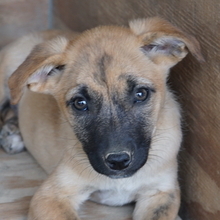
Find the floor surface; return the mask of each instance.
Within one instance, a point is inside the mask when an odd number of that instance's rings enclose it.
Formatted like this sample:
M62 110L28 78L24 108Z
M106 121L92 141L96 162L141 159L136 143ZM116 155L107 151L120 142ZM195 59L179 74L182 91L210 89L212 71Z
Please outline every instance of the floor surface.
M0 220L26 220L27 216L28 209L30 201L33 195L40 185L47 176L43 170L32 157L27 151L14 155L9 155L5 153L0 148ZM96 204L92 202L86 202L82 208L80 212L80 216L82 220L131 220L131 214L133 210L133 206L115 207L103 206Z

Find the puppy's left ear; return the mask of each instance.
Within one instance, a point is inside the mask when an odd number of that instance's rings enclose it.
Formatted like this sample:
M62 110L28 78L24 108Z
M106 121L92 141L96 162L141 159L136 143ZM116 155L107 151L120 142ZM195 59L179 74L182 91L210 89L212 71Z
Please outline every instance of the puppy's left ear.
M52 94L56 88L56 84L59 80L62 74L63 70L65 66L65 53L69 40L64 37L58 37L40 44L35 47L26 59L17 69L10 77L8 83L10 89L11 97L11 103L16 104L18 103L23 93L25 87L27 87L32 91L42 93Z
M200 62L204 61L198 41L193 37L184 33L179 29L175 27L168 22L162 19L157 17L145 19L138 19L130 22L129 24L130 28L135 35L139 38L140 42L140 46L143 51L155 64L160 65L168 69L173 66L184 58L187 54L189 50Z

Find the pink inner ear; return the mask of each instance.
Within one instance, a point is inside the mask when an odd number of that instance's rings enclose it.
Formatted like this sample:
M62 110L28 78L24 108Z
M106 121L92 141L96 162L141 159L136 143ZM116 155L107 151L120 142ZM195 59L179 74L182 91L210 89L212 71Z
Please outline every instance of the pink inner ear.
M54 67L55 66L50 65L48 66L46 66L41 68L32 74L29 78L27 84L40 83L45 82L47 78L49 75L49 74Z
M141 47L144 51L149 52L154 49L157 45L151 44L147 45L145 45Z
M181 40L173 38L174 37L164 37L157 39L151 44L145 45L141 47L146 54L155 53L159 54L172 55L179 57L182 57L182 53L186 54L185 53L185 45Z

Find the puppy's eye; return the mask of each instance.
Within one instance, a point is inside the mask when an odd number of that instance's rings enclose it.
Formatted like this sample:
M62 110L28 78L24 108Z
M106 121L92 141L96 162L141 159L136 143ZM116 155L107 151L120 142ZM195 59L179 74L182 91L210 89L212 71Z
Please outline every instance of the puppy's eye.
M73 105L77 110L84 111L88 110L88 106L87 102L84 98L78 97L80 98L76 98L74 99L72 105L73 103Z
M135 104L137 102L142 102L146 100L149 96L149 90L146 88L140 88L136 90L134 96L134 100Z

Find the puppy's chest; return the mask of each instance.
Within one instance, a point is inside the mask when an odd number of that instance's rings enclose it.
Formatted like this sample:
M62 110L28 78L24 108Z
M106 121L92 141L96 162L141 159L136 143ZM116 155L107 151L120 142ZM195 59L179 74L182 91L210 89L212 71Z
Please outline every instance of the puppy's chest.
M133 202L135 199L135 193L132 193L126 190L102 190L104 191L98 190L91 194L90 199L92 201L103 204L113 206L117 206L127 204Z

